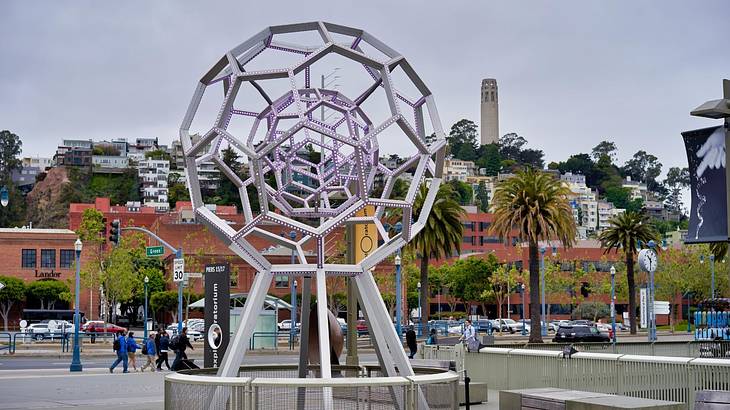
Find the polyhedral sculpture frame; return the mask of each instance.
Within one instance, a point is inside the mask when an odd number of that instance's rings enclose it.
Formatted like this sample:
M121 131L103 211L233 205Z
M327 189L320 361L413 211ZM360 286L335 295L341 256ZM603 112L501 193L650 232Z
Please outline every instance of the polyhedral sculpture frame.
M310 279L316 278L321 378L331 378L326 312L327 306L325 278L332 275L345 275L353 278L384 372L390 375L413 375L412 370L386 309L371 272L374 266L402 247L423 228L441 182L445 139L432 93L404 57L363 30L322 22L311 22L267 28L228 52L203 76L198 84L180 129L180 137L185 157L186 176L196 217L207 226L239 256L257 270L238 328L218 371L218 376L235 376L243 358L265 295L275 275L304 277L304 300L309 300ZM239 190L244 218L243 228L235 230L203 205L197 166L211 160ZM325 245L328 235L345 224L373 224L382 243L356 265L325 263ZM361 64L371 83L357 95L345 95L337 90L313 87L309 82L312 64L332 53ZM223 97L220 109L210 129L196 141L191 138L190 129L207 88L222 83ZM415 153L391 169L380 163L378 137L386 131L398 133L404 142L415 148ZM247 240L255 236L292 250L296 260L289 264L272 264ZM286 67L249 70L248 65L262 53L272 51L301 56L301 60ZM226 165L219 153L224 142L247 158L247 176L239 175ZM361 106L377 92L384 92L388 115L386 119L375 123ZM321 44L299 45L277 41L278 36L313 32L321 38ZM254 108L237 106L237 98L244 88L259 93L261 104ZM394 182L408 171L414 174L405 198L393 197ZM229 129L230 120L243 117L250 119L252 124L247 135L237 135ZM412 98L399 91L393 80L397 70L419 94ZM288 88L282 95L268 95L265 84L270 81L288 81ZM427 191L418 215L413 217L413 205L422 183L426 184ZM301 239L290 239L263 227L273 225L296 232ZM324 106L335 114L334 120L316 119L314 113ZM394 234L388 230L386 220L393 221L393 215L400 219L402 231ZM321 152L318 161L301 154L304 148ZM247 194L255 189L259 206L254 210ZM374 207L373 215L361 216L365 207ZM383 181L381 193L375 181ZM307 254L306 247L317 250Z

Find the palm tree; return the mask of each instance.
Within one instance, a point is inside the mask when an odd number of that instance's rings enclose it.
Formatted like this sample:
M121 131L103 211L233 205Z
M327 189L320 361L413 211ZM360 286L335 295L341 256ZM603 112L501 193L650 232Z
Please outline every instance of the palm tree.
M648 243L649 241L657 238L657 234L645 215L635 212L625 212L614 217L609 220L610 227L603 231L599 237L602 245L605 249L604 254L609 252L614 249L617 251L623 248L627 273L627 280L629 295L629 308L630 334L636 334L636 295L634 271L634 257L637 252L637 246L639 242Z
M575 243L576 229L572 210L566 198L572 193L561 181L546 173L530 168L526 168L515 175L501 183L495 191L493 199L494 221L490 231L504 239L514 236L515 229L521 241L527 241L529 248L529 268L530 318L532 324L529 341L533 343L542 343L540 320L540 286L538 248L539 240L559 239L565 248Z
M425 329L430 311L429 304L428 266L431 258L435 259L452 256L455 252L459 252L462 239L463 227L461 218L465 211L454 199L455 195L450 186L446 184L441 184L438 191L429 216L424 227L412 240L407 247L416 253L420 259L420 277L421 287L420 304L423 311L420 318L422 329ZM414 219L418 218L425 201L428 191L426 184L422 184L414 201L413 210Z

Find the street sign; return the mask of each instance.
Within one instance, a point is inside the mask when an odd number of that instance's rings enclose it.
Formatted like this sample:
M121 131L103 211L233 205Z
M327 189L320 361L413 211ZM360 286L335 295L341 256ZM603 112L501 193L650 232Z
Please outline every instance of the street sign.
M668 301L655 301L654 304L654 310L655 314L669 314L670 312L670 306Z
M202 278L203 275L202 272L187 272L186 275L187 278Z
M0 290L2 290L5 286L5 284L1 282L0 283Z
M184 279L184 259L182 258L176 258L175 260L174 258L173 271L173 281L176 282L182 282Z
M149 246L147 247L146 248L146 255L147 257L151 257L162 256L164 253L164 247L162 246Z

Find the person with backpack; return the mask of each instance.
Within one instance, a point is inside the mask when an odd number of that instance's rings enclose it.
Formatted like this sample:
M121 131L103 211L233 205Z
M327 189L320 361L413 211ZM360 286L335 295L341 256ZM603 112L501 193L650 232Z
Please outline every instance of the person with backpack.
M164 362L168 370L170 370L170 366L168 362L168 353L170 341L169 336L166 331L162 330L162 334L159 339L159 344L157 364L157 370L160 371L162 370L161 366L163 362Z
M175 359L171 368L174 371L180 370L179 369L182 361L188 359L185 351L187 347L193 348L187 336L187 327L183 327L181 334L174 336L170 343L170 347L176 354Z
M437 333L435 328L431 328L429 334L429 336L426 342L426 345L434 345L438 344L437 337Z
M413 359L417 351L417 345L416 334L414 330L414 326L410 325L406 334L406 343L410 351L409 359Z
M121 362L123 365L123 373L128 373L128 365L127 342L123 332L119 332L113 343L113 348L117 355L117 358L109 369L110 373L113 373L114 368Z
M132 367L135 371L139 371L136 366L136 350L141 347L136 342L134 338L134 332L130 331L127 338L127 348L128 360Z
M153 373L156 367L155 362L156 351L155 340L155 336L151 334L148 339L144 344L142 348L142 354L147 356L147 361L143 367L142 365L141 371L143 372L148 366Z

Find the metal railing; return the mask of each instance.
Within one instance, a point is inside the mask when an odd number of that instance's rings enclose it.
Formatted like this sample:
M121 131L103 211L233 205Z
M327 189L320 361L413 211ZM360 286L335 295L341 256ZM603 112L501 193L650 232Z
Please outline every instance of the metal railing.
M687 403L687 409L693 409L696 392L700 390L730 390L730 360L698 358L579 352L566 359L561 351L496 348L482 348L479 353L465 353L464 365L473 381L486 382L490 388L499 390L547 387L563 388ZM452 350L452 355L459 350L458 346ZM446 355L445 348L441 353Z
M327 408L338 409L371 409L392 408L399 402L404 409L416 410L423 407L419 405L419 390L422 394L429 409L458 409L457 387L458 377L457 373L431 369L414 369L417 375L406 377L366 377L366 369L355 366L333 366L333 374L346 374L353 377L315 378L297 378L296 365L281 365L259 366L241 366L238 377L217 377L209 374L216 369L205 369L170 374L165 377L165 409L278 409L298 409L302 410ZM316 366L310 366L310 376L316 376Z
M572 343L578 351L587 352L593 352L658 356L721 358L730 359L730 341L659 341L655 342L619 342L613 347L611 343ZM514 349L543 350L550 350L561 351L571 343L515 343L511 344L496 344L490 347Z

